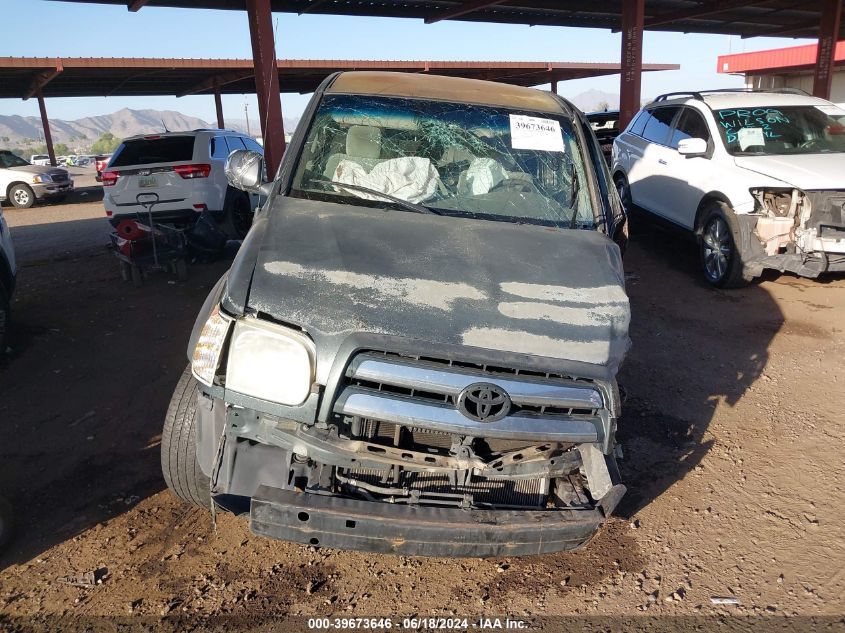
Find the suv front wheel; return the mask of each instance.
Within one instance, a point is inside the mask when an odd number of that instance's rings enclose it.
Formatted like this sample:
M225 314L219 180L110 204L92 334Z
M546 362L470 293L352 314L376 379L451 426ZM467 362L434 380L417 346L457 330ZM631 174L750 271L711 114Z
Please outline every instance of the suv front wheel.
M705 209L699 226L698 237L700 259L705 279L711 285L721 288L735 288L747 285L750 281L744 274L741 254L736 246L740 236L738 223L731 209L722 202L713 202Z

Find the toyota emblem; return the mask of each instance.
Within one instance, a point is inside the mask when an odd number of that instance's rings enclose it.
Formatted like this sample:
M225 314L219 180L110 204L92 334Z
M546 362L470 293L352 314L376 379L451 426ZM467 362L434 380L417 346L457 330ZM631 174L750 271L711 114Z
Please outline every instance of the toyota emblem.
M487 383L474 383L462 390L458 398L457 405L461 413L468 418L483 423L489 423L497 421L503 418L509 413L511 406L511 399L505 390L493 384Z

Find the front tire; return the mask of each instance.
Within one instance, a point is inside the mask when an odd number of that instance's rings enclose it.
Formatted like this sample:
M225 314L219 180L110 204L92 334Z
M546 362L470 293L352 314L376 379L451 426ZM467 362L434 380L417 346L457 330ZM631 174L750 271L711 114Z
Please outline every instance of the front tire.
M14 207L19 208L30 208L34 205L36 198L32 189L25 184L20 183L11 187L9 191L9 199Z
M629 185L626 178L621 174L617 174L614 179L614 183L616 187L620 200L627 215L630 217L632 209L632 202Z
M161 448L161 464L165 482L172 493L186 503L209 509L211 509L210 480L202 471L197 460L196 445L196 406L198 394L197 384L188 366L183 373L177 385L168 408L162 433Z
M699 253L704 278L710 285L720 288L737 288L747 285L750 280L744 275L742 259L736 244L740 242L739 225L731 209L723 203L713 203L704 211L698 233Z

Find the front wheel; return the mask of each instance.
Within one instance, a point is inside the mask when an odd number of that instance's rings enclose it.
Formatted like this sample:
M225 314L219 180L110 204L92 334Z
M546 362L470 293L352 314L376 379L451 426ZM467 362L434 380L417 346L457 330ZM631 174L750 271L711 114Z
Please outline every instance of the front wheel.
M161 467L167 486L173 494L186 503L209 509L211 509L210 480L202 471L197 460L196 429L196 406L198 394L197 384L188 366L180 378L170 402L163 427L161 443Z
M624 176L619 173L614 179L614 181L620 200L627 215L630 217L632 206L632 202L629 184Z
M9 198L13 206L17 208L28 208L32 207L36 199L35 195L32 189L25 184L19 183L10 188L9 194Z
M700 225L699 240L699 251L701 264L705 279L711 285L721 288L737 288L748 284L750 280L744 274L741 255L736 245L739 240L739 227L732 211L720 202L712 205L705 211Z

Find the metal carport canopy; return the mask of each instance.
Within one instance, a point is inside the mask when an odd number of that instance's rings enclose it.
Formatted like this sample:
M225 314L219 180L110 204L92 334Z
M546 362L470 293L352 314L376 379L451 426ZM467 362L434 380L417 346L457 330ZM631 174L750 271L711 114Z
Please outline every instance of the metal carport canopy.
M600 28L620 30L624 0L507 0L498 2L487 0L365 0L269 0L270 7L273 12L412 18L433 22L445 19L544 26L565 26ZM764 36L813 37L818 36L822 13L822 2L811 0L644 0L644 29L652 30L739 35L745 37ZM143 7L164 7L242 10L246 8L246 0L60 0L67 2L91 2L123 6L135 11ZM845 36L845 30L839 29L839 38Z
M0 98L31 98L39 88L43 97L191 95L196 94L242 94L255 92L254 64L252 59L95 58L42 58L0 57ZM377 70L432 74L490 80L524 86L533 86L567 80L620 73L620 63L516 62L482 61L360 60L293 60L283 59L276 62L280 86L283 92L311 93L331 73L344 70ZM675 70L681 67L676 64L647 64L642 69L646 71Z

